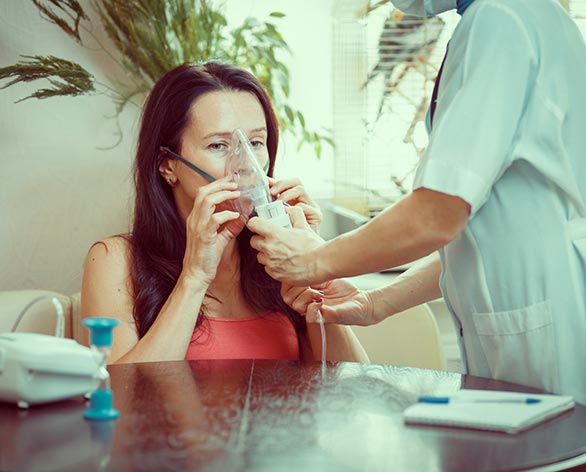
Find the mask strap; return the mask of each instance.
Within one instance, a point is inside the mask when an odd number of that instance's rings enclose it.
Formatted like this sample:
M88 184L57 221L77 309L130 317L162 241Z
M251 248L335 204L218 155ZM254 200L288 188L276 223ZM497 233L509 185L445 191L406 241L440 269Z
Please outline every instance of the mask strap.
M178 159L184 164L188 167L193 170L200 175L210 182L214 182L216 179L212 176L198 167L193 164L180 155L172 151L167 147L161 146L160 149L162 152L171 154L173 156Z

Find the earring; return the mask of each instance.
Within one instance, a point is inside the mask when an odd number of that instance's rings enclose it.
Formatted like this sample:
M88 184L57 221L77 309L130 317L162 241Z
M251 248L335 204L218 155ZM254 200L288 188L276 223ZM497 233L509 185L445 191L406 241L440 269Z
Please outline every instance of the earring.
M171 178L168 178L167 181L170 187L174 187L175 183Z

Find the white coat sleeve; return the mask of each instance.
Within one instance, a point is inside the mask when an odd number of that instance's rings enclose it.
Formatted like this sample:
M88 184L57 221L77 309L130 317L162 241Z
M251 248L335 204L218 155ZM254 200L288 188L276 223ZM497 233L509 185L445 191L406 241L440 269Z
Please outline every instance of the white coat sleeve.
M449 96L439 96L430 141L415 176L414 189L423 187L462 198L471 205L471 214L475 213L487 199L493 185L511 163L511 149L529 92L536 60L527 31L519 18L507 9L487 2L478 6L471 23L462 61L454 66L452 77L460 82L455 90L450 90ZM450 58L448 53L446 68Z

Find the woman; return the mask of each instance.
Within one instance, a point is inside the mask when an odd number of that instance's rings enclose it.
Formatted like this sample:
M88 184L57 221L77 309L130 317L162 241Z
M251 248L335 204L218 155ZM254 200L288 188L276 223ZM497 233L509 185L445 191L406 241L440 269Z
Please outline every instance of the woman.
M392 0L396 6L411 14L436 14L456 7L462 17L454 32L433 95L429 116L430 140L415 177L413 193L355 231L321 245L309 231L273 229L260 219L252 219L248 227L261 235L250 240L272 276L285 282L306 285L398 265L434 254L386 288L367 296L338 281L313 294L336 311L323 307L323 318L353 324L370 324L411 306L443 296L457 326L464 365L469 374L520 383L557 393L569 394L586 404L586 228L586 167L584 158L586 119L586 47L581 33L566 11L555 0ZM311 294L297 295L297 307Z
M249 244L251 235L237 213L229 209L230 202L239 197L236 185L223 176L232 132L239 127L246 134L260 162L272 176L278 144L278 125L269 97L257 79L247 72L224 64L211 62L201 65L182 65L170 71L157 82L149 96L143 114L134 169L136 196L132 233L107 239L92 246L86 261L82 290L82 311L85 316L115 316L122 322L115 332L110 361L116 363L188 359L256 358L283 359L321 359L319 327L308 327L303 318L284 303L280 294L281 285L266 275ZM327 329L327 358L332 360L367 361L367 356L349 328L333 325ZM272 192L290 204L300 206L314 226L320 223L320 213L299 182L292 181L271 182Z

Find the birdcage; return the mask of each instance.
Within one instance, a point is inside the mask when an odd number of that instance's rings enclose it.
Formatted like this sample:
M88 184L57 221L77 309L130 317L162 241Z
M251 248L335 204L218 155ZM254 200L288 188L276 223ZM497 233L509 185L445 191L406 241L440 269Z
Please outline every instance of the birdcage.
M350 225L363 223L397 200L411 189L416 166L427 145L428 140L425 125L425 118L433 87L447 44L460 18L454 10L432 18L424 19L404 15L393 7L389 0L334 0L333 67L335 164L334 168L335 208L349 209L351 213ZM568 11L586 37L586 0L559 0Z
M566 7L570 14L574 19L583 35L586 37L586 0L560 0Z
M335 201L337 205L350 209L367 218L373 216L408 192L418 160L426 146L425 115L433 87L446 45L456 23L452 13L427 19L405 15L393 8L390 2L378 7L370 2L361 4L352 0L336 0L334 11L334 59L334 138L336 145L334 176L335 180Z

